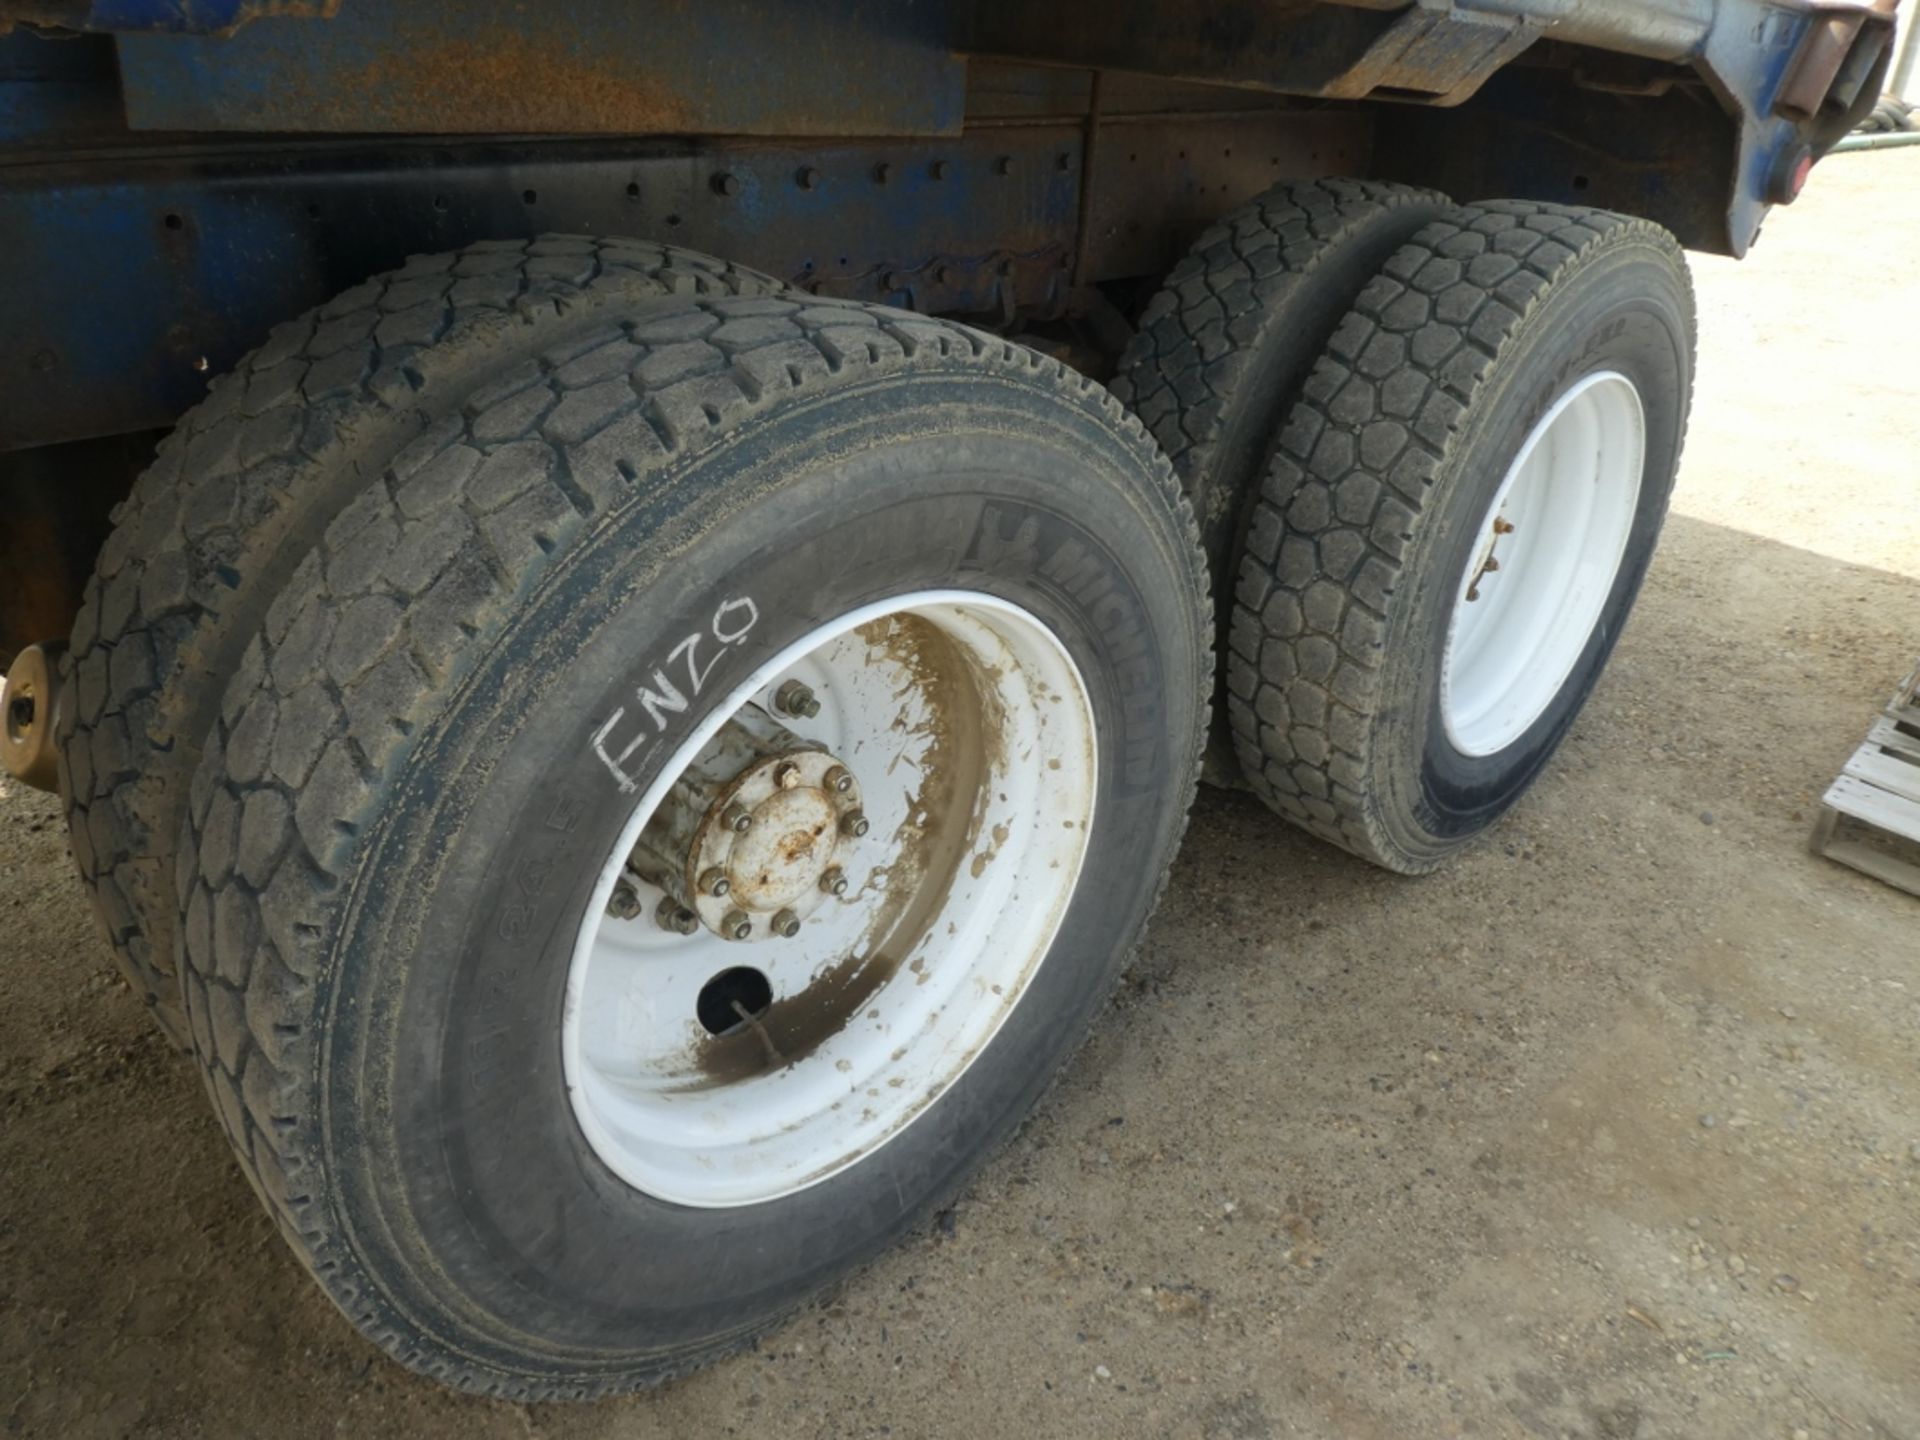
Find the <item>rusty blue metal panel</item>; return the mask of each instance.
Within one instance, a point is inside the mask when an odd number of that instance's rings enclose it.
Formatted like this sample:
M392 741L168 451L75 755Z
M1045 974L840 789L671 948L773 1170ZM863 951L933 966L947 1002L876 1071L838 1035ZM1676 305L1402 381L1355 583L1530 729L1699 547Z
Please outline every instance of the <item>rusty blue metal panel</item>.
M80 36L53 42L19 30L11 34L0 34L0 148L48 142L121 130L122 124L114 75L113 41L107 36Z
M128 121L134 129L369 133L933 135L958 133L964 106L964 63L952 50L958 0L841 0L803 5L784 0L658 0L654 3L600 0L533 6L513 0L408 0L402 4L353 4L321 23L261 18L225 40L157 34L123 36L119 50Z
M15 22L66 30L135 33L213 34L230 32L263 15L317 17L334 12L340 0L0 0L0 30Z
M501 145L251 141L211 151L0 166L0 253L17 284L0 285L0 321L7 402L0 406L0 449L169 424L272 327L413 253L443 251L477 240L561 232L640 235L727 256L812 289L940 311L1058 313L1078 222L1081 130L1068 124L1000 128L954 141L840 142L797 150L760 140L696 147L679 142L550 141Z

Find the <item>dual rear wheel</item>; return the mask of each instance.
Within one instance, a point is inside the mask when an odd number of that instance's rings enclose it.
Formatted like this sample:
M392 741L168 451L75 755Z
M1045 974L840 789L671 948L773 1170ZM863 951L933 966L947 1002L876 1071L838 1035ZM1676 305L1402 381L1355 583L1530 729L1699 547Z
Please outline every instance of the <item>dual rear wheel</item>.
M849 303L716 298L642 302L566 347L496 375L331 520L251 638L205 741L178 858L185 1010L210 1089L243 1162L296 1250L354 1322L405 1361L463 1387L513 1395L587 1395L658 1380L735 1346L874 1253L944 1199L1021 1119L1102 1004L1164 884L1195 784L1208 661L1204 569L1168 463L1109 393L1051 361L963 328Z
M802 297L703 258L649 249L619 285L566 239L513 262L585 292L496 322L456 313L493 262L427 260L291 327L194 417L134 495L81 626L69 792L117 942L190 1039L241 1163L296 1252L355 1324L403 1361L464 1388L520 1397L587 1396L660 1380L736 1347L876 1252L949 1196L1031 1109L1102 1003L1165 885L1201 764L1218 584L1228 733L1248 783L1290 818L1396 869L1424 869L1511 804L1571 722L1639 585L1672 476L1690 362L1690 308L1671 244L1645 225L1542 207L1452 209L1422 192L1299 187L1229 234L1254 274L1243 345L1158 346L1211 278L1152 308L1121 382L1181 464L1106 390L1016 345L921 316ZM388 394L371 362L317 369L383 324L394 289L437 296L412 353L415 399Z
M1313 352L1267 369L1292 378L1262 392L1243 383L1251 367L1197 352L1198 378L1172 384L1164 345L1131 351L1125 389L1161 400L1147 414L1195 494L1236 496L1230 557L1215 579L1224 626L1222 714L1241 781L1286 818L1365 859L1407 874L1432 870L1515 804L1565 737L1615 645L1651 560L1676 472L1692 388L1695 308L1684 258L1669 234L1646 222L1587 209L1521 202L1445 207L1426 194L1333 181L1262 198L1195 252L1207 265L1173 286L1149 328L1193 327L1240 273L1339 270L1332 256L1396 237ZM1259 470L1242 481L1233 449L1193 443L1218 432L1220 413L1265 436ZM1267 329L1258 343L1284 350L1288 332ZM1283 308L1291 293L1268 280Z

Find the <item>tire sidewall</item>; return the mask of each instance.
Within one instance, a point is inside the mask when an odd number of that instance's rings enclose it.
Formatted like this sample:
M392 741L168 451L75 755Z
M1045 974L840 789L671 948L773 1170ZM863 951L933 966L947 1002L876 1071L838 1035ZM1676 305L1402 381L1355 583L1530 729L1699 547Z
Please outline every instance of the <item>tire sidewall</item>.
M1691 392L1691 344L1684 283L1663 256L1640 248L1607 252L1562 278L1502 352L1499 369L1470 408L1458 444L1434 482L1438 499L1425 516L1406 579L1410 603L1397 607L1386 645L1389 703L1381 776L1392 799L1385 816L1401 851L1418 860L1436 857L1483 829L1517 800L1556 751L1599 678L1646 576L1669 501ZM1639 393L1645 419L1646 453L1632 526L1617 574L1592 632L1557 695L1522 735L1491 755L1468 756L1450 741L1440 712L1441 680L1455 598L1489 508L1523 443L1554 403L1581 379L1609 369L1627 376Z
M549 570L411 756L361 861L333 948L321 1078L341 1218L400 1309L464 1319L459 1347L510 1369L539 1354L570 1370L630 1371L649 1352L681 1362L766 1322L878 1250L956 1185L1024 1115L1102 1001L1170 863L1191 789L1206 646L1194 623L1199 576L1151 474L1151 448L1118 443L1107 413L1000 380L958 375L896 377L803 403L662 474ZM706 708L695 704L612 770L594 734L694 634L704 696L718 698L807 631L875 599L934 588L975 589L1020 604L1062 639L1087 681L1101 743L1093 837L1061 934L1005 1026L950 1091L895 1139L843 1174L775 1202L713 1211L673 1206L632 1191L601 1163L578 1128L565 1090L560 1041L567 968L591 891L635 800Z

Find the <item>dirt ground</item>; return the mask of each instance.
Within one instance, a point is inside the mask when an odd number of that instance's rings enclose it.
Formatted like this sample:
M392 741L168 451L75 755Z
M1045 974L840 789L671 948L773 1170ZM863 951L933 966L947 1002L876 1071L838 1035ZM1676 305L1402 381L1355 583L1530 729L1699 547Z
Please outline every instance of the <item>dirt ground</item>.
M656 1393L588 1408L507 1406L446 1394L382 1358L321 1300L254 1204L187 1066L166 1051L112 971L73 876L52 797L0 786L0 1431L49 1436L1071 1436L1251 1440L1261 1437L1916 1437L1920 1421L1920 902L1806 853L1816 799L1920 649L1920 149L1833 157L1745 263L1700 260L1704 355L1692 436L1663 552L1611 669L1551 772L1492 840L1438 878L1397 880L1291 833L1244 796L1204 792L1173 886L1134 974L1064 1083L951 1216L747 1355Z

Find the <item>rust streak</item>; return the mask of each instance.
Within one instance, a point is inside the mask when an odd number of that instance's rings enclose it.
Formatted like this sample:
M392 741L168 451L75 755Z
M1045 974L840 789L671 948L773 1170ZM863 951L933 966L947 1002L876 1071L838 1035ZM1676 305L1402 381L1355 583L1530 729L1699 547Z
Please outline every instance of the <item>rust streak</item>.
M328 93L310 98L345 128L410 130L422 128L536 132L560 130L629 133L668 133L696 129L696 108L684 97L651 84L643 85L613 65L585 61L567 52L530 44L525 33L503 32L418 46L368 62L346 85L330 84Z
M894 616L862 629L862 638L905 671L929 708L919 788L910 798L908 819L890 840L892 862L884 867L887 883L861 947L821 972L802 991L776 1000L752 1027L739 1027L699 1043L695 1057L704 1078L691 1088L705 1088L751 1077L805 1058L862 1012L928 935L981 831L985 816L986 779L999 761L1002 726L963 649L931 623L913 616Z

